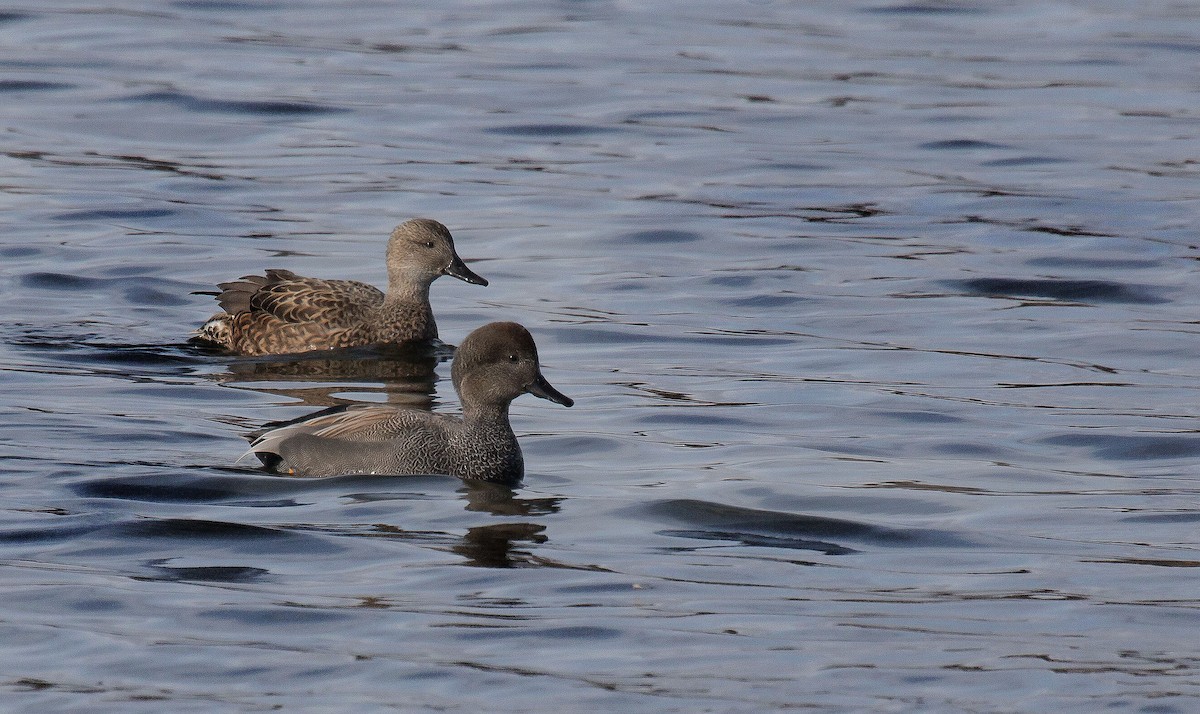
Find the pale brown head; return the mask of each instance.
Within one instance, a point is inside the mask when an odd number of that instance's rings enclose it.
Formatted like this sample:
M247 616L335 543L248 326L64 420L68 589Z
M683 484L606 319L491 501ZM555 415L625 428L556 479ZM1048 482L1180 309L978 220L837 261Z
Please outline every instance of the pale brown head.
M466 408L469 404L487 404L505 407L520 394L527 393L570 407L574 402L551 385L541 373L536 346L530 333L522 325L512 322L493 322L476 329L466 337L458 348L452 366L452 380Z
M417 218L402 223L393 230L388 243L386 259L390 285L393 289L403 286L419 286L427 288L435 279L443 275L449 275L469 283L487 286L488 281L470 270L456 253L452 236L444 225L432 219Z

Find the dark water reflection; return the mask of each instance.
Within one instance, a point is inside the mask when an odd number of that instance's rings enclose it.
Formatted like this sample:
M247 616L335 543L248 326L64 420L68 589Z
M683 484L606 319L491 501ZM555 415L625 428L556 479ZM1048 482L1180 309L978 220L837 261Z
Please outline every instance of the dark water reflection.
M0 583L4 597L0 683L12 708L32 711L208 709L559 711L1194 711L1200 698L1200 657L1192 641L1197 599L1197 277L1196 10L1182 3L702 2L679 8L598 3L400 6L372 3L136 1L119 5L66 3L0 10L5 236L0 242ZM484 321L513 318L532 328L548 378L578 403L562 411L525 397L512 407L528 470L519 489L465 484L449 477L286 479L234 464L257 430L365 400L455 412L447 348L420 352L376 348L263 360L221 356L185 341L213 310L214 283L269 266L383 284L381 248L392 225L417 214L441 219L492 284L469 294L438 282L431 291L442 338L451 346Z
M648 511L659 520L675 520L699 528L659 531L664 534L710 540L728 540L756 546L816 550L829 555L844 555L857 552L854 548L829 541L865 541L875 545L892 546L962 546L968 543L953 534L923 529L895 529L840 519L747 508L694 500L682 499L650 503Z
M437 376L435 370L439 363L449 359L454 352L447 345L435 349L410 349L385 346L372 346L299 355L258 358L227 357L214 350L197 347L197 352L226 367L227 373L211 375L213 379L223 385L293 398L307 405L328 407L357 403L358 399L349 399L339 395L351 389L358 394L380 394L387 402L427 410L431 408ZM309 414L299 418L306 419L316 414Z

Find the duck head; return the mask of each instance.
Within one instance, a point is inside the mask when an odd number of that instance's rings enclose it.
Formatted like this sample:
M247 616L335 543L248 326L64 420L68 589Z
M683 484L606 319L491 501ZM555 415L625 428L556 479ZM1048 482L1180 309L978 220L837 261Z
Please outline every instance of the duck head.
M457 350L452 367L452 379L465 407L475 404L491 404L504 407L525 392L570 408L575 402L554 388L541 373L536 346L528 330L519 324L512 322L493 322L478 328L467 336Z
M439 276L448 275L472 284L487 286L488 281L470 270L456 252L452 236L444 225L432 219L417 218L404 222L395 228L390 237L387 250L387 264L390 284L395 285L405 284L428 285Z

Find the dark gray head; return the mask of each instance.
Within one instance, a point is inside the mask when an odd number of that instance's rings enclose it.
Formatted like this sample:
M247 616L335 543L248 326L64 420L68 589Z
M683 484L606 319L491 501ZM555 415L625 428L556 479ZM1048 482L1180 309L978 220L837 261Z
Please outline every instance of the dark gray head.
M387 248L387 265L390 282L395 285L427 285L441 275L449 275L472 284L487 285L488 281L471 271L456 253L452 237L445 225L430 219L417 218L402 223L393 230Z
M476 329L466 337L458 348L452 366L452 381L464 404L489 404L506 406L519 395L526 392L568 407L573 405L573 400L559 392L541 374L536 346L530 333L522 325L512 322L493 322Z

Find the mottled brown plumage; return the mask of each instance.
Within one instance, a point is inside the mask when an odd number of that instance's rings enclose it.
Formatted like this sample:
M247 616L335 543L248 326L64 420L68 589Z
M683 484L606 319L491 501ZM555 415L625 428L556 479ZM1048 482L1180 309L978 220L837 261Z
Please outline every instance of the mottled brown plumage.
M388 292L358 281L308 278L283 269L267 269L264 275L250 275L218 285L222 291L216 299L224 312L214 315L196 332L196 338L244 355L286 354L380 343L405 343L426 342L439 336L429 301L430 284L441 275L449 275L470 283L487 285L487 281L469 270L455 251L452 236L442 224L429 219L413 219L398 226L392 233L387 247Z
M250 449L271 469L294 476L319 477L352 474L443 474L502 483L515 483L523 476L523 456L507 415L512 400L525 392L570 407L574 402L551 386L541 373L535 344L526 329L517 323L497 322L480 327L465 338L453 358L452 379L463 406L462 418L391 406L366 405L320 416L268 432L254 441Z

